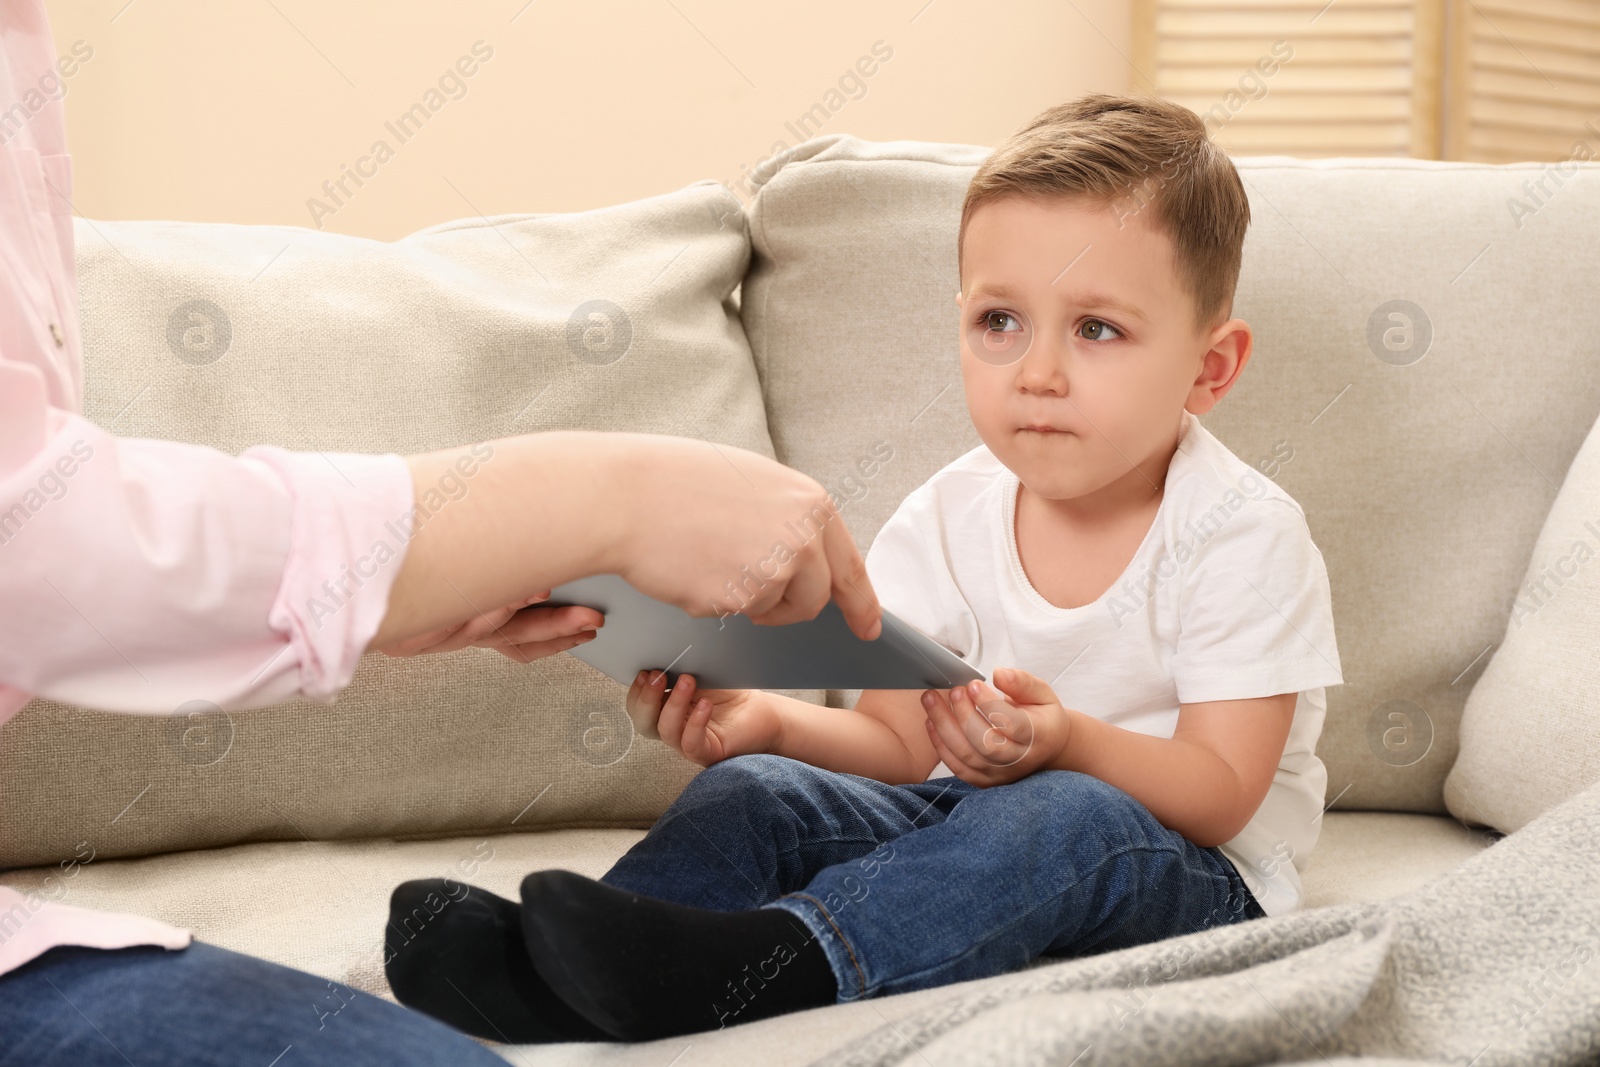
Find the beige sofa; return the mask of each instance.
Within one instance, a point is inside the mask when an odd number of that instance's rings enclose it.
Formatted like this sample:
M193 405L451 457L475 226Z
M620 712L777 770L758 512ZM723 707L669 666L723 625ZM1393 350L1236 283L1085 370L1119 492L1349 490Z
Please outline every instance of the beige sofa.
M81 221L78 230L90 417L120 434L199 441L233 453L260 441L330 452L419 450L522 432L578 427L685 434L774 454L832 488L862 549L908 491L978 441L965 416L957 367L955 229L963 189L983 148L824 136L768 164L750 205L713 182L590 213L462 219L388 245L293 228ZM1330 781L1320 843L1301 865L1309 908L1401 894L1457 866L1495 838L1472 795L1446 790L1467 697L1500 641L1546 512L1600 407L1596 361L1600 168L1588 164L1521 218L1507 207L1544 168L1365 159L1315 161L1240 158L1253 216L1235 310L1255 327L1256 351L1243 380L1205 424L1301 502L1329 569L1346 683L1332 690L1320 750ZM114 716L35 700L0 736L0 881L70 903L143 913L192 928L199 937L387 996L380 956L388 890L404 879L446 874L512 897L526 871L554 866L600 876L696 772L661 744L631 735L618 686L568 656L522 668L484 650L413 660L369 656L339 701L224 713L196 698L173 717ZM666 1064L692 1044L694 1064L805 1063L948 992L936 990L847 1005L636 1048L574 1046L504 1051L514 1062ZM854 693L805 694L838 704Z

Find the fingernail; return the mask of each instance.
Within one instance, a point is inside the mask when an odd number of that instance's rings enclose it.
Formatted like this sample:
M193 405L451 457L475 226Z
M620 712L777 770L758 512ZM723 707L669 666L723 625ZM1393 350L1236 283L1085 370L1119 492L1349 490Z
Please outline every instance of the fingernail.
M597 625L590 624L586 624L579 629L585 632L592 632L598 629Z
M931 708L935 705L935 700L932 694L925 692L922 697L922 704L926 707Z

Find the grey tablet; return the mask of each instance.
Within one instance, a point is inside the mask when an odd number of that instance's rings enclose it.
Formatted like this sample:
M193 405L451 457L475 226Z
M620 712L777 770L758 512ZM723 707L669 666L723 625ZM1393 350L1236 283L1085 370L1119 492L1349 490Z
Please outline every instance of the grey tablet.
M665 668L671 681L681 674L692 674L701 688L824 689L902 689L949 688L984 675L926 635L884 610L882 634L872 642L859 639L849 628L837 604L830 601L819 615L807 621L781 626L757 625L743 614L694 618L678 608L645 596L616 575L598 575L558 586L541 606L582 605L601 611L607 620L594 639L567 652L624 685L631 685L639 670Z

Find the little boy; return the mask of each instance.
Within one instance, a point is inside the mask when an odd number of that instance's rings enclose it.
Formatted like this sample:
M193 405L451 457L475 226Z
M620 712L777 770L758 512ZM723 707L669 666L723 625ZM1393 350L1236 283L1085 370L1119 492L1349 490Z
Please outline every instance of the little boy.
M1252 350L1250 326L1230 313L1250 209L1238 174L1193 111L1156 99L1095 94L1043 112L990 154L968 186L959 229L961 364L968 409L983 444L949 464L908 497L875 538L866 565L883 606L955 651L993 679L946 691L864 691L854 710L823 708L762 691L699 691L685 674L666 696L663 672L641 674L627 696L639 725L705 767L644 837L597 882L563 870L536 871L521 883L521 906L475 889L439 914L388 966L398 999L485 1037L517 1041L650 1039L1006 972L1045 956L1084 956L1298 908L1299 872L1317 838L1327 776L1314 750L1324 717L1324 687L1342 683L1325 568L1297 502L1226 448L1197 421L1237 383ZM393 914L402 922L437 885L413 881L396 889Z

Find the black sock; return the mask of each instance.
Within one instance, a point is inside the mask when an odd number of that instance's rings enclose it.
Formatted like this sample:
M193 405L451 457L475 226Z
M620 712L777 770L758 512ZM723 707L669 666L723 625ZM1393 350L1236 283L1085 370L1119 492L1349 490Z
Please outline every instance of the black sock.
M639 1041L709 1030L836 1002L838 985L822 948L796 916L776 907L724 913L646 898L560 869L532 873L522 881L523 929L534 968L557 994L591 1021L619 1040Z
M442 878L405 882L392 892L389 924L386 928L386 975L398 1001L476 1037L515 1044L609 1040L608 1035L567 1006L535 973L527 956L518 904L474 887Z

